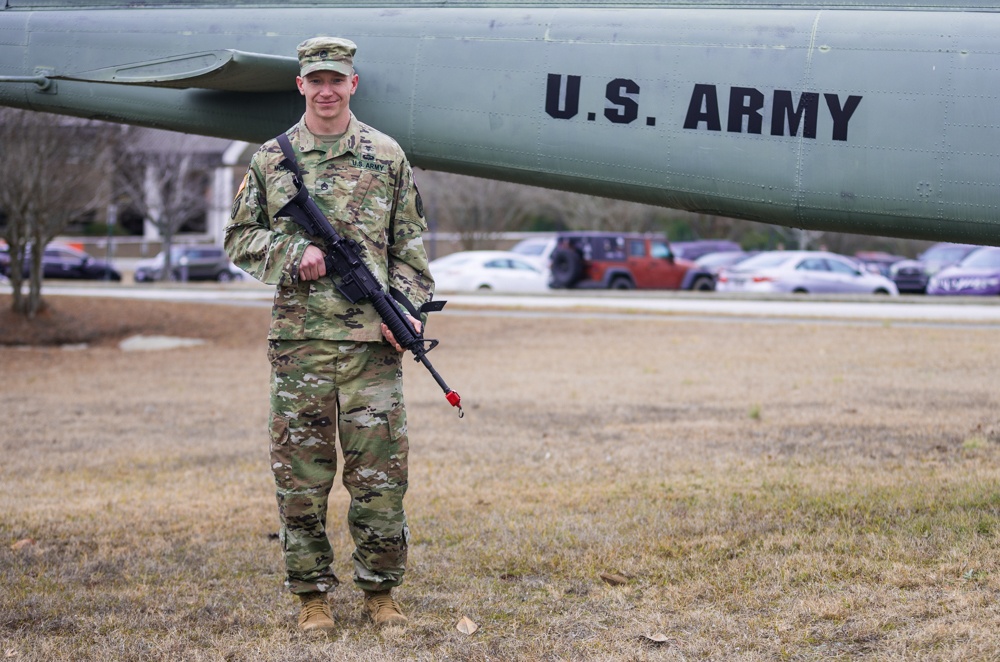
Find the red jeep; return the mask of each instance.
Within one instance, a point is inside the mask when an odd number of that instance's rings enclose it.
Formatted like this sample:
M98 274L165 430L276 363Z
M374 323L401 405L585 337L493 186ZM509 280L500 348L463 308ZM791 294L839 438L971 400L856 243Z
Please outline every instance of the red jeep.
M687 271L693 266L693 262L674 256L665 235L612 232L567 232L559 234L557 245L551 255L551 287L556 288L641 289L680 289Z

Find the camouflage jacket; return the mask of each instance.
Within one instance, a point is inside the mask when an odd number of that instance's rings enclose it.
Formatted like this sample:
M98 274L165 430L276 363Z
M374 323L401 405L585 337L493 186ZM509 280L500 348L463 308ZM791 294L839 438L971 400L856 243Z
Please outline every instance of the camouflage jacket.
M286 132L295 151L302 178L313 199L342 237L355 240L362 248L363 260L385 288L388 284L403 292L417 308L432 297L433 285L421 236L426 229L421 202L406 155L394 140L359 121L352 115L347 131L334 147L325 152L302 120ZM276 140L271 139L256 152L234 201L231 217L225 228L225 249L235 264L262 282L276 286L269 339L314 339L364 341L381 341L380 318L368 301L353 305L337 291L329 275L315 281L299 282L297 269L307 245L321 242L309 236L289 217L275 218L275 214L290 200L295 191L291 173L277 167L284 157Z

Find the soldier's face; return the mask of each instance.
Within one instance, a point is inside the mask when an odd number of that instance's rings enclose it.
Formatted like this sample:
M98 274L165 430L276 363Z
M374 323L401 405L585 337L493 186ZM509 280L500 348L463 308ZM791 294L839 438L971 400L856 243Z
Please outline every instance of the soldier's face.
M349 108L349 99L357 90L358 75L347 76L338 72L321 70L308 74L305 78L297 77L298 90L306 99L306 119L312 131L336 133L345 130L350 117Z

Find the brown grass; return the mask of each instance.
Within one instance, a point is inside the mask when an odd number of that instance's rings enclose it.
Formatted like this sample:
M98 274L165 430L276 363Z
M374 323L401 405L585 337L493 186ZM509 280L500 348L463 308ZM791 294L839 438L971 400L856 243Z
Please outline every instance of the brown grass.
M364 620L351 578L344 489L336 488L330 529L343 586L333 595L338 631L330 642L303 637L294 629L295 603L284 593L264 429L267 414L266 309L51 297L61 318L98 331L87 349L0 347L0 543L0 657L16 660L813 660L986 660L1000 658L1000 416L997 412L997 330L694 321L659 318L624 320L440 315L430 329L443 343L430 357L466 403L467 418L459 421L423 369L407 361L406 377L411 441L411 485L407 502L413 538L407 581L398 592L412 620L409 628L376 632ZM205 346L157 352L121 352L116 345L124 330L206 338ZM471 637L454 629L463 615L481 626ZM626 584L609 585L600 574L622 575ZM27 538L37 541L15 551L10 545Z

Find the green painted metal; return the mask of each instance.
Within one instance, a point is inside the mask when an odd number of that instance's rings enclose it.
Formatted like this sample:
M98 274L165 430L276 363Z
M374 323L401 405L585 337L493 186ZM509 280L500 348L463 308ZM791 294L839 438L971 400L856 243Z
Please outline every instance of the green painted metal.
M814 9L913 9L955 11L1000 9L1000 4L995 0L959 0L953 3L942 0L869 0L861 1L839 0L652 0L645 1L629 0L548 0L544 2L537 0L508 0L501 2L493 0L293 0L279 3L274 0L218 0L211 2L194 0L6 0L9 7L19 9L129 8L191 8L294 7L338 8L513 8L518 7L575 8L760 8L783 9L801 8Z
M740 8L719 8L717 3L566 3L447 3L317 3L313 8L247 2L237 10L168 3L171 7L65 10L38 0L10 0L0 15L0 104L253 141L264 141L297 120L303 107L294 85L294 49L303 38L329 32L355 40L361 85L351 105L359 117L399 139L415 165L798 227L1000 245L1000 113L996 113L1000 85L999 20L995 3L963 2L968 12L938 3L726 3ZM29 80L41 77L51 83L46 89Z
M193 88L237 92L272 92L287 91L291 80L298 74L299 67L297 58L250 53L230 49L178 55L145 62L129 63L83 72L53 72L49 77L54 80L71 80L85 82L185 89Z

